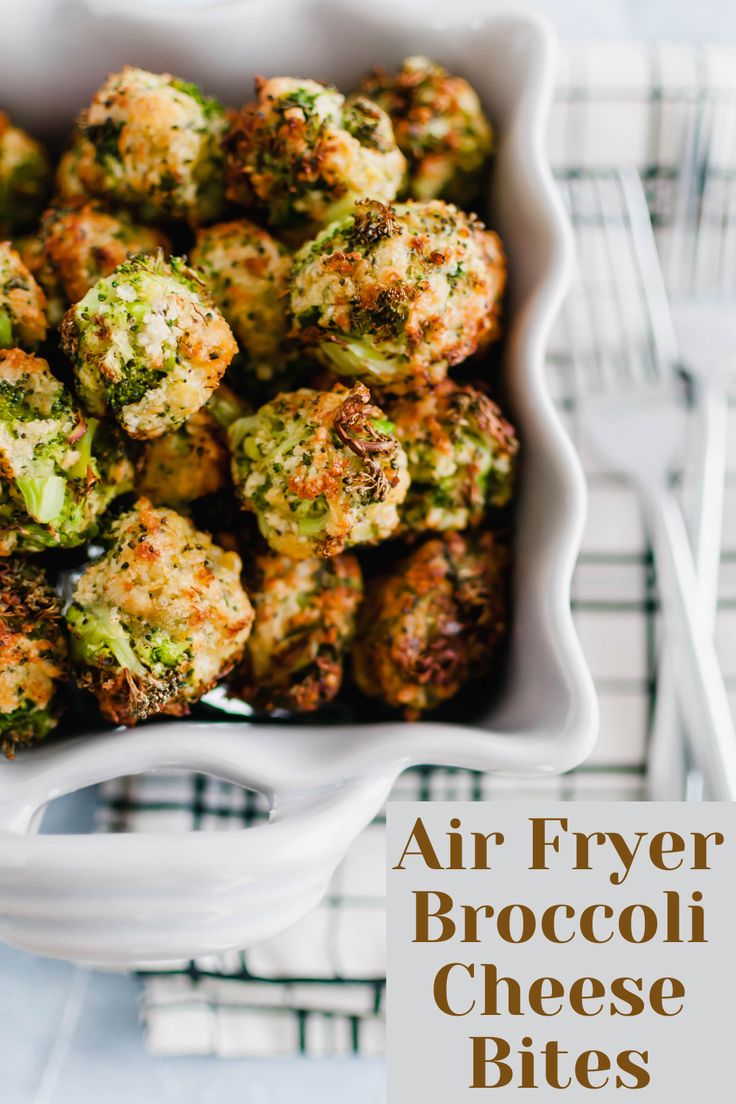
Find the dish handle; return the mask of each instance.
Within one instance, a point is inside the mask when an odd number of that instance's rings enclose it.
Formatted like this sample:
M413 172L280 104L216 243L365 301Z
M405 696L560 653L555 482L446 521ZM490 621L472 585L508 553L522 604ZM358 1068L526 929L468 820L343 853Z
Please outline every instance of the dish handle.
M17 762L0 766L0 939L25 950L102 967L130 968L244 948L270 938L303 917L324 895L334 872L356 837L378 812L398 775L399 765L351 777L319 777L318 771L298 771L299 756L287 755L282 734L293 750L297 733L242 725L164 724L82 738L19 755ZM36 833L46 804L61 795L116 777L163 769L197 771L264 793L271 805L268 820L235 831L151 833L141 832L63 836Z

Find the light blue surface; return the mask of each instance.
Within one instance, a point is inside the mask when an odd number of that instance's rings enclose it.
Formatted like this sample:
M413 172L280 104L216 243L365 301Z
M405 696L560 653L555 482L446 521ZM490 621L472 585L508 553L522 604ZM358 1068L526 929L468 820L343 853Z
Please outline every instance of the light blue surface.
M89 973L0 946L0 1104L242 1104L377 1104L384 1099L382 1062L312 1060L262 1061L194 1059L152 1059L144 1052L137 1011L138 983L130 977ZM729 0L588 0L546 0L539 5L556 21L562 36L736 41L736 5ZM60 801L51 810L44 829L74 831L90 822L92 796Z
M384 1066L380 1061L252 1060L219 1060L195 1058L155 1059L146 1054L138 1014L139 983L134 977L81 970L65 963L41 959L0 945L0 1104L192 1104L334 1104L379 1104L383 1099ZM53 803L43 823L43 831L64 832L87 831L91 825L95 796L92 790Z
M381 1062L293 1060L289 1062L203 1059L199 1058L154 1059L145 1054L137 1013L137 983L128 976L91 973L59 963L45 963L26 955L0 947L0 1017L0 1099L3 1104L173 1104L301 1104L312 1101L329 1104L350 1100L350 1104L376 1104L383 1099L383 1067Z
M137 1012L137 982L129 976L85 972L62 963L48 962L0 947L0 1020L0 1100L5 1104L149 1104L304 1104L309 1101L374 1104L383 1100L383 1064L377 1061L323 1061L309 1060L273 1061L219 1060L195 1058L155 1059L145 1054Z

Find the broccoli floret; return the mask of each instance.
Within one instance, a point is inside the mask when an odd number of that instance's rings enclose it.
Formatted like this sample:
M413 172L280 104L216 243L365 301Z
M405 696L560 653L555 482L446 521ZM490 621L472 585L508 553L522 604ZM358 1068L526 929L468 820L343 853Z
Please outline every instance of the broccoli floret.
M64 510L66 490L66 480L61 476L53 474L48 474L41 478L17 478L15 485L22 496L28 516L42 524L48 524L58 526Z
M7 310L0 308L0 348L10 348L13 344L13 324L10 314Z
M221 428L226 429L235 421L245 416L247 412L247 405L228 385L222 384L213 393L207 403L206 409Z
M372 379L378 385L382 380L390 384L401 372L405 358L382 355L375 347L369 338L327 342L322 348L324 359L342 376Z
M84 609L73 604L66 612L67 623L72 633L72 656L76 662L98 666L104 666L113 661L119 666L127 669L134 675L143 676L146 672L146 668L138 658L132 646L130 637L119 621L114 621L112 611L101 606Z

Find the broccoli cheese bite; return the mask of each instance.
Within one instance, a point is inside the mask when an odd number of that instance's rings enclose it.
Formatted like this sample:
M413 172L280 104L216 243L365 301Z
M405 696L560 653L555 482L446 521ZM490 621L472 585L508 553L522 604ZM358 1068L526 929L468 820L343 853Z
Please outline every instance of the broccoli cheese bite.
M290 252L266 231L244 218L215 225L199 231L190 261L202 274L214 301L230 325L251 370L259 380L270 380L283 373L288 361L295 357L296 347L287 341L288 323L288 279L292 262Z
M442 198L464 206L477 195L481 175L492 149L492 130L475 91L465 79L450 74L441 66L423 57L408 57L397 74L390 74L378 66L362 82L359 91L377 103L391 118L398 145L408 160L410 194L418 200Z
M242 205L264 207L271 227L309 231L348 213L356 199L367 196L389 201L398 194L406 169L406 161L397 146L389 118L379 107L360 96L346 100L337 90L314 81L285 77L256 80L256 102L246 104L234 122L226 139L228 197Z
M369 581L360 611L353 649L353 673L358 686L367 695L380 697L390 705L405 710L409 718L436 706L453 696L467 680L490 672L506 629L508 554L506 548L496 543L489 532L472 539L453 532L424 542L385 575Z
M133 488L133 468L115 427L94 418L85 419L75 405L70 394L52 374L46 361L16 349L0 351L0 556L6 556L15 550L36 551L46 548L78 546L98 532L98 520L115 497Z
M0 242L0 348L22 347L28 349L34 349L45 339L47 331L46 300L43 292L16 250L7 242Z
M381 410L370 403L370 393L361 383L349 390L341 385L326 393L305 389L280 394L249 417L238 420L228 430L233 457L232 475L242 505L256 514L261 533L273 549L295 559L332 556L355 544L375 543L389 536L399 524L398 508L407 493L408 481L406 458Z
M396 391L411 389L444 378L447 371L498 335L500 300L505 281L505 262L499 239L476 218L438 200L389 206L372 200L357 202L353 215L328 228L296 254L291 280L291 309L301 336L335 372Z
M194 414L177 430L147 443L138 465L137 491L156 505L165 505L180 509L205 496L216 493L230 484L230 454L227 444L226 430L229 425L247 412L246 405L226 385L222 384L213 394L204 408Z
M41 568L21 560L0 561L0 749L9 759L14 757L15 749L41 740L57 725L60 713L59 689L66 677L67 647L59 601Z
M49 316L52 323L58 323L68 305L82 299L88 290L101 278L109 275L127 259L136 254L153 253L160 249L168 253L171 246L164 234L154 229L137 225L125 211L111 213L97 200L79 198L55 203L44 213L37 235L27 244L24 254L30 269L45 291L50 305Z
M154 505L163 505L183 510L189 504L206 495L215 493L227 485L229 478L230 454L218 425L214 418L203 408L195 413L177 430L148 442L139 463L139 473L136 486L139 493L149 498Z
M48 192L50 180L50 164L44 147L22 129L12 125L7 115L0 111L0 237L16 235L29 229L43 208Z
M503 417L495 403L474 387L446 380L421 395L403 397L387 407L387 414L406 453L411 483L401 510L402 525L413 531L460 529L480 524L488 507L502 507L508 504L512 493L518 444L513 428Z
M87 154L88 147L83 145L74 168L85 190L127 204L149 206L163 215L187 220L195 224L217 217L223 204L223 158L220 142L226 128L224 108L214 99L205 97L197 86L167 74L157 74L126 66L121 72L110 74L79 121L80 136L94 148L94 159Z
M62 344L73 363L79 396L86 410L97 416L111 413L132 438L151 439L177 428L206 402L238 349L229 327L210 301L200 277L179 258L172 257L166 263L160 253L154 256L138 255L118 266L110 276L101 278L65 316L61 328Z
M241 562L237 553L224 551L187 519L169 509L157 508L141 498L132 510L118 518L111 527L107 552L84 571L76 586L66 617L71 637L71 650L79 684L94 693L105 717L117 723L132 724L158 712L181 716L240 659L253 619L253 610L240 582Z
M79 165L86 161L88 165L86 173L93 172L96 164L99 179L98 190L102 185L102 167L96 162L94 146L75 131L70 145L60 157L54 175L54 201L62 202L75 199L90 198L92 193L82 182L79 171Z
M313 558L296 561L272 552L256 555L247 567L248 591L255 610L255 619L242 662L230 677L230 691L261 711L283 709L299 712L313 711L333 699L342 684L344 655L354 634L356 613L362 594L362 577L357 559L350 555L336 556L328 560Z

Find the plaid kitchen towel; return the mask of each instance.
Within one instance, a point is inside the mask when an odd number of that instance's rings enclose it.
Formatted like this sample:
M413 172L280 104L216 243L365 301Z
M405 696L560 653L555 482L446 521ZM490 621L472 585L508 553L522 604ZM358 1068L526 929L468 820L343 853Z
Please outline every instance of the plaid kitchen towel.
M614 295L619 308L632 311L626 330L645 345L650 339L630 271L599 251L600 211L594 206L596 173L613 167L634 166L644 175L664 256L678 192L678 173L689 128L707 112L711 136L710 153L701 184L708 203L713 265L736 276L736 257L723 250L736 250L736 51L730 48L598 43L570 43L562 52L557 93L549 127L552 162L576 230L579 264L575 287L555 330L549 353L550 384L585 464L590 492L589 514L573 594L576 622L599 692L602 721L600 740L588 763L565 777L518 783L458 770L413 770L398 780L394 799L492 799L508 792L531 799L636 799L642 797L648 734L656 685L657 649L657 598L651 562L635 495L599 466L578 434L569 384L572 348L580 339L580 306ZM269 1055L381 1054L383 1048L384 970L384 820L380 816L355 844L335 876L325 902L290 931L248 952L182 964L144 976L143 1014L149 1051L160 1054ZM237 830L268 815L264 800L257 795L202 776L160 774L107 784L99 815L102 831ZM733 408L717 642L728 683L736 704L736 414ZM683 274L673 269L667 275L674 284Z

